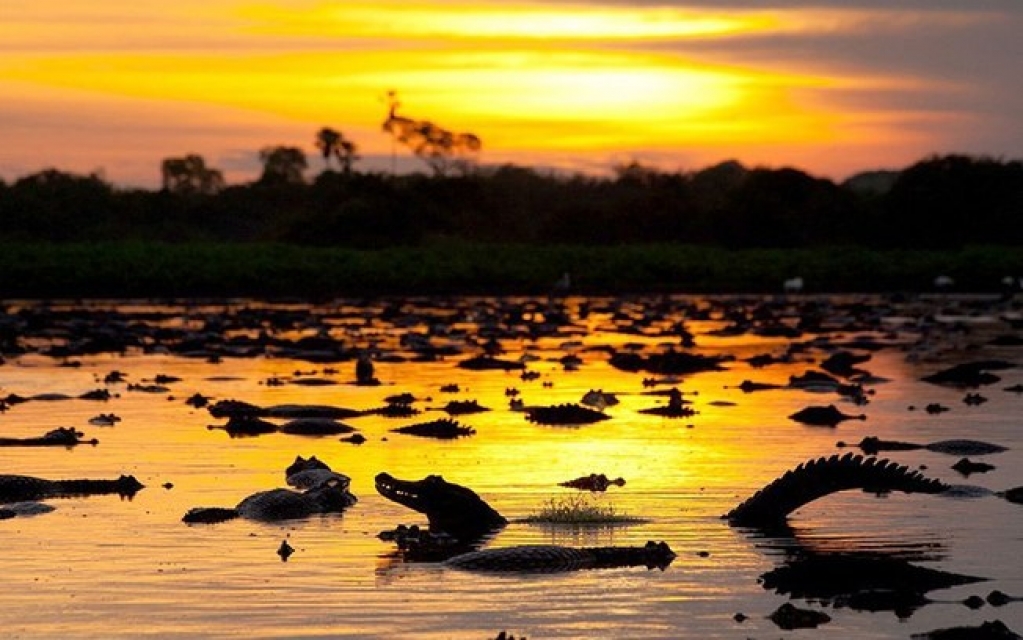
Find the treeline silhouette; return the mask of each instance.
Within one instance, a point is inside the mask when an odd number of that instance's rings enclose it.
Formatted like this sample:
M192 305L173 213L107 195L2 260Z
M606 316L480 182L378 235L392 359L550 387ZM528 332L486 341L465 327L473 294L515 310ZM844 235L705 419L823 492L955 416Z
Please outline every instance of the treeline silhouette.
M311 180L264 180L212 189L163 188L158 190L118 189L96 175L82 176L50 169L0 185L0 242L156 241L161 242L267 242L361 248L425 245L439 239L484 242L611 245L653 243L679 243L730 248L792 248L845 245L881 248L956 249L970 244L1023 245L1023 163L963 155L931 156L901 171L860 174L840 184L793 169L746 168L733 160L693 172L664 172L636 163L619 166L611 177L553 174L513 165L479 169L460 175L399 175L326 170Z

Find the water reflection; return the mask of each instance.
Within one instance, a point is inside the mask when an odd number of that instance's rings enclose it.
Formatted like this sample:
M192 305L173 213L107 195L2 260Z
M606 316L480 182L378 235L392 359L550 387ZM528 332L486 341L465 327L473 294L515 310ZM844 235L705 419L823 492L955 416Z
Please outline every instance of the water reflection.
M1017 631L1023 628L1021 569L1013 562L1023 510L994 494L1023 484L1018 393L1002 391L1023 384L1020 366L983 368L977 362L1020 362L1011 319L1020 315L1018 303L977 298L859 297L731 298L657 296L621 298L455 298L333 302L315 306L247 301L50 303L8 302L0 319L2 438L34 438L61 427L100 441L92 447L3 447L3 473L58 480L135 476L147 487L130 502L102 496L53 500L54 512L4 520L6 601L0 624L20 637L136 637L142 627L155 637L236 637L241 619L250 637L484 638L504 628L532 637L725 638L778 635L767 615L789 598L843 605L817 633L824 637L890 638L994 616L961 606L973 585L917 586L899 592L956 605L919 607L907 596L894 609L910 618L873 614L878 603L848 595L900 590L878 576L983 576L986 590L1009 595L997 615ZM509 522L472 546L496 550L539 545L566 547L637 547L663 539L678 556L663 572L630 566L552 575L486 577L449 570L435 560L408 563L395 542L377 536L402 524L427 529L431 519L377 493L375 478L381 471L406 480L438 475L470 489ZM949 483L962 481L940 443L971 441L1007 447L998 456L974 448L969 454L996 467L971 477L978 499L844 492L825 496L790 514L786 531L755 534L730 526L720 517L787 469L872 436L878 442L920 444L887 452L900 463ZM198 505L236 505L246 495L281 488L296 456L314 456L347 478L357 502L341 513L272 522L237 520L212 526L187 526L180 517ZM625 482L593 500L636 521L623 526L542 526L525 522L551 499L574 494L564 481L602 475ZM811 427L787 419L805 407L830 405L866 419ZM975 378L979 389L921 379L964 363L991 375ZM231 438L218 427L233 419L225 407L267 431L257 437ZM421 437L405 431L447 420L458 422L458 438ZM847 563L860 582L828 582ZM565 417L593 411L603 419L574 423ZM285 564L277 554L284 541L294 550ZM936 403L949 411L908 410Z

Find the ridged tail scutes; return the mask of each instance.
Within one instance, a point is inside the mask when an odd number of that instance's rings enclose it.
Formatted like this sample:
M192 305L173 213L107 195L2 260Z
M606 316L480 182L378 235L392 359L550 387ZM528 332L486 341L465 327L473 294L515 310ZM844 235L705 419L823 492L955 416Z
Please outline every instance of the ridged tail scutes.
M444 563L448 566L465 570L487 572L562 572L586 569L599 569L644 566L648 569L658 568L662 570L669 566L676 556L666 542L648 541L644 546L619 546L574 548L555 545L522 545L503 548L478 550L451 557Z
M800 464L764 487L724 516L731 524L741 526L766 526L780 524L794 511L815 500L843 490L856 489L877 493L896 491L911 493L942 493L949 487L938 480L927 478L919 472L889 460L848 453L815 459Z
M473 571L506 572L510 571L531 572L557 572L578 570L592 565L595 559L592 554L584 550L552 545L523 545L512 547L474 551L456 556L446 561L447 566Z

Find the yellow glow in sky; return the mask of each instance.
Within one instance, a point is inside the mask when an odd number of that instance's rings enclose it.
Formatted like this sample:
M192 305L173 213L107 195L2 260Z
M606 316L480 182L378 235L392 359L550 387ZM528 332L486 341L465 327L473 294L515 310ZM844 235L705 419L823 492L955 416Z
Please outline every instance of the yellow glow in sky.
M54 0L44 3L8 0L0 24L0 92L18 96L0 108L0 127L29 123L63 141L75 135L75 120L102 121L104 108L111 119L111 144L118 142L114 115L137 109L140 123L149 114L152 128L167 127L166 140L150 150L154 166L162 156L193 151L175 146L183 133L167 115L187 104L189 112L207 107L219 122L234 110L242 121L263 120L251 129L251 153L268 144L311 146L313 133L324 125L339 129L358 144L363 158L389 154L390 140L380 131L387 90L399 91L402 115L435 121L446 128L478 134L484 143L483 161L529 164L576 156L584 167L624 155L680 156L674 166L722 153L740 156L743 149L777 148L782 162L798 149L814 149L807 158L842 153L837 146L912 145L920 130L904 125L921 114L849 97L928 88L931 82L877 69L829 69L825 61L809 56L798 60L760 55L758 47L772 37L844 37L904 29L923 21L946 30L979 17L943 12L922 15L859 13L845 8L792 12L755 6L746 10L646 7L599 3L475 2L248 2L241 0L185 0L175 3ZM0 151L0 174L30 157L43 164L42 145ZM67 117L17 112L18 105L38 103L65 94ZM211 126L201 153L215 157L239 153ZM256 138L276 129L283 136L307 130L300 140ZM755 43L745 57L734 43ZM241 130L231 131L231 145L239 144ZM931 114L919 122L940 121L946 116ZM29 139L10 131L5 139Z
M277 33L295 33L340 36L355 35L389 36L401 38L528 39L568 39L601 40L711 36L763 28L774 22L768 17L754 14L710 15L689 10L662 8L614 8L596 9L582 5L509 4L498 8L479 3L426 3L384 2L370 6L352 7L321 3L305 14L286 11L279 7L253 7L246 15L262 23L265 31Z
M502 52L422 52L412 65L400 53L375 52L358 55L297 53L232 58L150 54L131 57L113 54L37 59L19 69L8 66L5 77L57 86L142 98L208 103L267 112L313 123L361 124L373 128L387 115L380 97L388 87L398 87L410 113L474 131L484 131L484 139L505 147L525 150L541 144L570 149L569 140L584 141L583 149L600 149L602 145L647 144L666 146L684 139L689 145L711 140L728 131L739 131L751 141L777 137L779 117L794 118L798 112L785 103L785 91L812 87L820 83L809 77L751 73L686 64L666 56L612 52ZM795 140L825 133L821 126L829 119L822 114L809 114L785 135ZM540 137L523 136L520 127L544 129Z

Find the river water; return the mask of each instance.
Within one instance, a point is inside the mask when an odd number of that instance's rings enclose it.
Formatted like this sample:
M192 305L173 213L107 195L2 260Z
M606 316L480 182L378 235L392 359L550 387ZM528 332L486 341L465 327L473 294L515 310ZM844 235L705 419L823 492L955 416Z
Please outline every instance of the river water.
M931 384L920 379L962 361L1021 360L1019 303L978 297L869 297L715 298L638 296L626 298L469 298L269 303L248 300L47 302L8 301L4 304L0 395L24 397L0 415L0 437L28 437L69 425L100 441L93 447L0 447L1 472L54 479L135 476L146 486L132 498L93 496L50 500L55 512L0 520L4 549L0 623L5 638L494 638L499 631L530 638L909 638L912 634L997 619L1023 633L1023 602L969 608L962 601L997 590L1023 598L1023 507L992 495L970 498L898 493L881 496L855 491L829 495L792 513L789 533L769 535L728 525L720 516L783 472L805 461L848 451L835 445L869 436L920 443L966 438L1006 445L1008 452L974 458L996 468L966 477L950 468L959 458L924 449L881 454L946 482L1001 490L1023 485L1023 394L1005 390L1023 382L1020 366L991 371L1001 379L977 389ZM475 574L425 562L406 562L377 534L400 523L425 525L425 517L376 494L373 478L381 470L407 480L437 473L476 492L512 522L485 543L489 547L544 543L573 546L669 544L678 556L665 570L637 567L548 574ZM761 576L784 565L794 549L812 553L870 553L986 580L927 593L928 601L899 614L820 597L794 597L763 587ZM194 506L232 506L252 492L284 486L284 469L298 456L316 456L349 477L358 503L343 513L269 524L240 519L214 525L186 525L180 518ZM421 414L402 420L369 413L346 420L366 442L280 434L232 439L208 411L185 402L195 394L256 404L325 404L363 411L382 406L387 395L410 392ZM866 405L824 388L797 389L788 384L839 350L870 358L855 366L870 373ZM578 403L590 389L615 394L607 421L581 426L537 425L509 406L514 397L528 406ZM569 495L644 521L616 526L529 525L520 520ZM671 378L649 371L626 372L611 365L610 353L658 354L670 350L722 359L721 368ZM451 400L475 400L490 411L454 417L477 433L453 441L392 433L398 427L447 416L441 409ZM829 614L831 621L813 630L783 630L766 616L789 602ZM826 427L803 425L787 417L806 406L829 405L865 418ZM472 371L458 366L489 343L505 361L525 362L526 371ZM639 412L666 403L660 391L679 388L697 413L686 418L664 418ZM593 472L627 480L593 496L557 484ZM354 353L371 353L380 387L354 385ZM736 387L746 379L783 387L747 393ZM100 413L121 418L112 427L89 424ZM285 539L296 551L285 563L275 553ZM111 392L106 401L78 397L97 388ZM986 403L964 404L966 393L981 393ZM750 357L772 355L766 366ZM180 379L157 385L157 375Z

